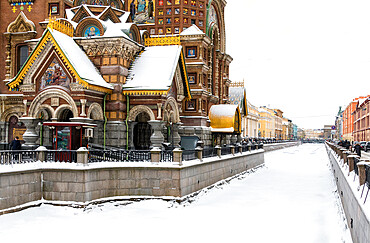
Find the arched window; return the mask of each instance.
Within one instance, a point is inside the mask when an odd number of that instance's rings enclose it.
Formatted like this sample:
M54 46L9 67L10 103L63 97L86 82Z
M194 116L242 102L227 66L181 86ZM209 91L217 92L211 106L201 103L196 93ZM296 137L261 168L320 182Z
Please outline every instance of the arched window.
M23 65L26 61L28 57L28 55L29 49L27 45L21 45L17 47L17 70L15 71L19 72L19 71Z

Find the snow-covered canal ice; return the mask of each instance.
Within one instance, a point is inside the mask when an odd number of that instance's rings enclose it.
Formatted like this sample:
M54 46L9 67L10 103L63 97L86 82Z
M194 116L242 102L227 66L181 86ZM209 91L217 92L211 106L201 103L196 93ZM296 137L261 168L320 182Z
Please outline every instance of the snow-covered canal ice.
M235 242L270 243L274 242L329 243L352 242L350 236L330 169L328 157L323 144L306 144L301 146L265 153L265 165L219 184L183 201L153 199L135 202L129 201L122 201L90 206L84 209L46 205L0 216L0 242L172 242Z

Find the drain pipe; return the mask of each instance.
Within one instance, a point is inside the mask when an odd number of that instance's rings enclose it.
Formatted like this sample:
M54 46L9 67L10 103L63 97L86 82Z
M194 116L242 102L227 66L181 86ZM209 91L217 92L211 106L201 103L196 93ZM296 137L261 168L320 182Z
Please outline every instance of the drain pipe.
M103 109L104 121L104 128L103 126L104 134L104 141L103 146L104 144L104 149L105 151L106 143L106 126L107 122L106 111L105 113L106 109L106 98L108 94L107 92L104 97L103 103L103 107L104 111Z
M129 97L130 96L126 95L127 107L126 109L127 111L125 123L126 123L126 152L128 149L128 136L129 138L128 129L128 117L130 109L129 106Z

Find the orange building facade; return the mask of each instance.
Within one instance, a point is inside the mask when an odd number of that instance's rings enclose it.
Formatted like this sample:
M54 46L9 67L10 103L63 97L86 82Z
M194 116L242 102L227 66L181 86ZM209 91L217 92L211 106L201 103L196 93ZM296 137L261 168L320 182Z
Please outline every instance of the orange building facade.
M355 112L360 100L365 99L370 96L362 96L352 100L352 101L346 108L343 113L343 140L354 141L358 141L358 140L354 138L354 125L355 121L354 116L354 112Z
M370 141L370 111L369 113L370 107L370 96L368 96L368 97L359 101L357 106L354 112L353 111L354 122L353 126L354 126L353 134L355 142L356 141Z

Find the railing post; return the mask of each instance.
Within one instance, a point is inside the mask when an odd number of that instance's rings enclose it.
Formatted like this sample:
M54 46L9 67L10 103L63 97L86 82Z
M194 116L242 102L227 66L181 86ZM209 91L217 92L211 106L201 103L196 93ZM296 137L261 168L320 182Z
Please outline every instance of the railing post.
M241 144L239 144L241 143L237 144L238 152L241 153L243 152L243 148Z
M160 162L161 153L161 149L158 147L154 147L150 150L151 156L151 162L157 163Z
M348 159L347 161L348 157L348 156L350 152L347 150L343 152L343 158L344 164L348 163Z
M218 145L215 146L217 156L220 158L221 156L221 147Z
M354 170L354 159L356 158L360 158L359 156L355 155L350 155L348 156L349 172L350 172Z
M203 148L199 146L195 148L198 160L199 159L202 163L203 159Z
M80 147L77 151L77 163L80 163L86 165L88 164L88 149L85 147Z
M181 165L182 167L182 155L183 151L179 148L175 148L173 151L173 162L178 162L180 167Z
M235 153L235 146L233 145L229 145L230 151L231 149L231 153L234 157Z
M42 161L40 162L45 162L46 160L46 154L47 148L43 146L39 146L36 150L37 156L37 160Z
M366 181L366 166L370 166L370 160L368 159L362 159L360 160L362 161L357 164L359 173L359 184L360 186L364 184Z

